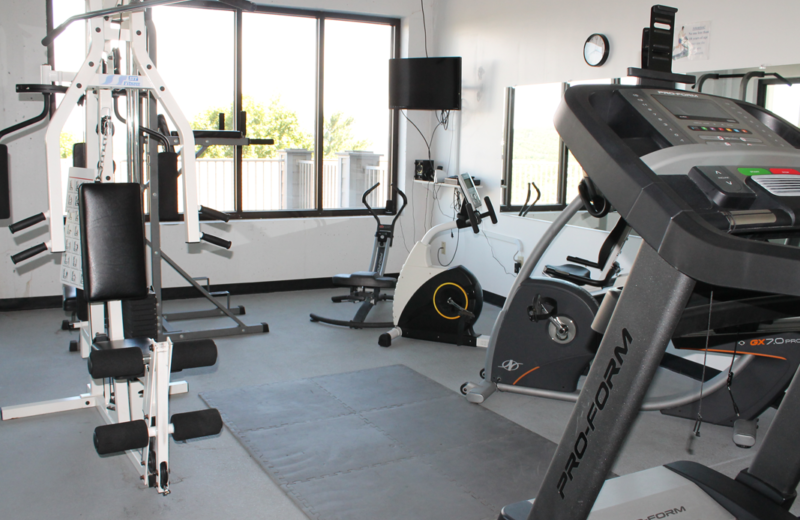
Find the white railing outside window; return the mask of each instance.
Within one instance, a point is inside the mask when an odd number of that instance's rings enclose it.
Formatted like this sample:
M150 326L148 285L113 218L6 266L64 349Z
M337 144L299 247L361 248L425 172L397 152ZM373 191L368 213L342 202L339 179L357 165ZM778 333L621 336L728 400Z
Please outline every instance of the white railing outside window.
M279 159L243 159L242 183L243 211L272 211L286 209L283 205L284 176L282 169L285 163ZM199 204L228 213L234 211L233 159L223 158L219 159L200 159L196 161ZM342 177L336 158L323 161L323 208L341 208ZM387 161L382 160L378 166L365 166L365 186L370 187L377 183L381 184L367 199L372 208L383 208L390 192ZM302 160L298 162L298 174L297 183L300 196L298 209L313 209L315 205L315 179L314 160ZM527 168L515 177L515 184L523 185L530 171L536 170L534 181L543 189L540 180L549 176L555 179L555 174L541 166L536 169ZM125 164L117 164L116 182L126 182ZM183 212L183 183L178 181L178 209ZM63 172L68 172L72 159L62 159ZM150 202L147 188L144 195L146 205ZM515 167L526 162L517 160ZM579 179L580 169L578 165L578 175L573 177ZM360 206L360 197L356 205Z

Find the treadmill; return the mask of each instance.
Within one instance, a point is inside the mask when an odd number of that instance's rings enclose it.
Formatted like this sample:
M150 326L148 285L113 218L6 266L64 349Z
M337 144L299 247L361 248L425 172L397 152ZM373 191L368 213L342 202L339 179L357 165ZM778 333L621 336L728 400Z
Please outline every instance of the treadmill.
M800 296L800 248L789 246L800 233L800 130L764 108L741 101L675 89L675 82L687 82L685 76L645 68L629 70L629 74L640 78L639 86L587 85L568 88L555 117L556 129L596 186L643 241L564 434L535 499L503 507L499 520L629 520L675 518L679 520L796 520L789 512L800 478L800 378L796 374L750 467L732 479L695 462L681 461L606 481L696 283L764 293Z

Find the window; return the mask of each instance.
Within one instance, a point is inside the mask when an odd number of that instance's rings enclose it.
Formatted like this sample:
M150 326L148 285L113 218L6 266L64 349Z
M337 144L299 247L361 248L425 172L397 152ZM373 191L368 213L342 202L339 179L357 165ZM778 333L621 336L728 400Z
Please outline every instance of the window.
M757 103L767 109L796 126L800 126L800 84L800 78L786 78L790 85L776 78L774 79L763 79L759 81L757 93Z
M223 113L225 129L244 131L247 138L274 138L275 146L197 146L198 203L231 213L233 218L260 218L364 214L360 195L378 181L382 184L369 200L373 207L384 208L393 195L390 187L394 182L397 151L397 112L388 108L388 59L399 56L399 19L269 7L241 1L242 10L227 4L192 2L176 6L158 6L151 9L157 37L157 66L194 130L217 130ZM57 70L77 70L85 56L85 24L77 23L56 41L56 55L76 57L76 61L59 60ZM51 0L56 25L65 18L85 9L83 0ZM126 171L125 125L115 121L115 160L118 173ZM81 110L79 119L65 129L75 134L64 139L81 142L84 133ZM125 97L119 98L120 110L124 115ZM167 118L171 131L175 124Z
M519 211L528 198L528 189L531 182L541 191L541 197L531 211L542 211L561 210L577 196L577 188L583 175L583 169L560 138L553 124L553 118L567 88L578 84L606 84L619 83L619 80L603 79L595 80L510 87L507 92L505 149L504 158L504 184L506 189L502 211Z
M227 112L226 126L232 127L230 113L234 98L234 28L235 18L232 12L166 6L153 8L153 21L157 29L157 69L179 104L183 114L195 130L216 129L219 121L218 114ZM199 156L196 165L199 192L198 203L205 206L227 212L235 211L234 146L213 146ZM183 184L179 183L179 211L183 210ZM116 151L125 154L123 133L123 147L115 147ZM179 27L190 27L192 30L173 30ZM158 105L158 113L165 113L163 106ZM170 130L175 130L174 124L170 123Z
M562 143L553 125L553 117L562 97L564 86L561 82L540 85L516 87L513 91L513 150L510 165L510 181L509 185L510 206L522 206L525 202L528 184L533 182L542 193L537 205L542 206L555 206L559 204L560 162L562 155Z

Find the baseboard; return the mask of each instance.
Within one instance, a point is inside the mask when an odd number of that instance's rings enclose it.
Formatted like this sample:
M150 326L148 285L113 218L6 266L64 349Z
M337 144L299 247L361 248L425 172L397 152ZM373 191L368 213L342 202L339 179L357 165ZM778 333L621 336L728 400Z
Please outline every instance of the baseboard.
M232 295L239 295L333 288L332 277L319 278L273 281L229 284L217 284L211 285L211 292L228 291ZM58 308L62 306L63 295L37 297L0 299L0 311L14 311ZM162 289L162 297L163 301L196 298L201 297L194 287L188 286L186 287L175 287ZM398 278L399 273L388 273L385 276Z
M16 298L0 299L0 311L36 310L42 309L61 308L63 296L59 295L57 296L49 296L22 298Z
M485 302L496 306L501 308L505 305L506 297L500 295L489 291L484 290L483 293L484 300Z

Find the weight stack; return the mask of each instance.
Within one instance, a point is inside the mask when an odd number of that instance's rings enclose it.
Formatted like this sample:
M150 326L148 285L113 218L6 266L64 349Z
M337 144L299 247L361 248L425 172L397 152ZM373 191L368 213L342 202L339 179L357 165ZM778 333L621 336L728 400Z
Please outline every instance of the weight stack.
M157 338L158 331L157 326L157 316L156 299L155 294L151 293L145 298L138 300L127 300L122 302L124 334L124 338Z

